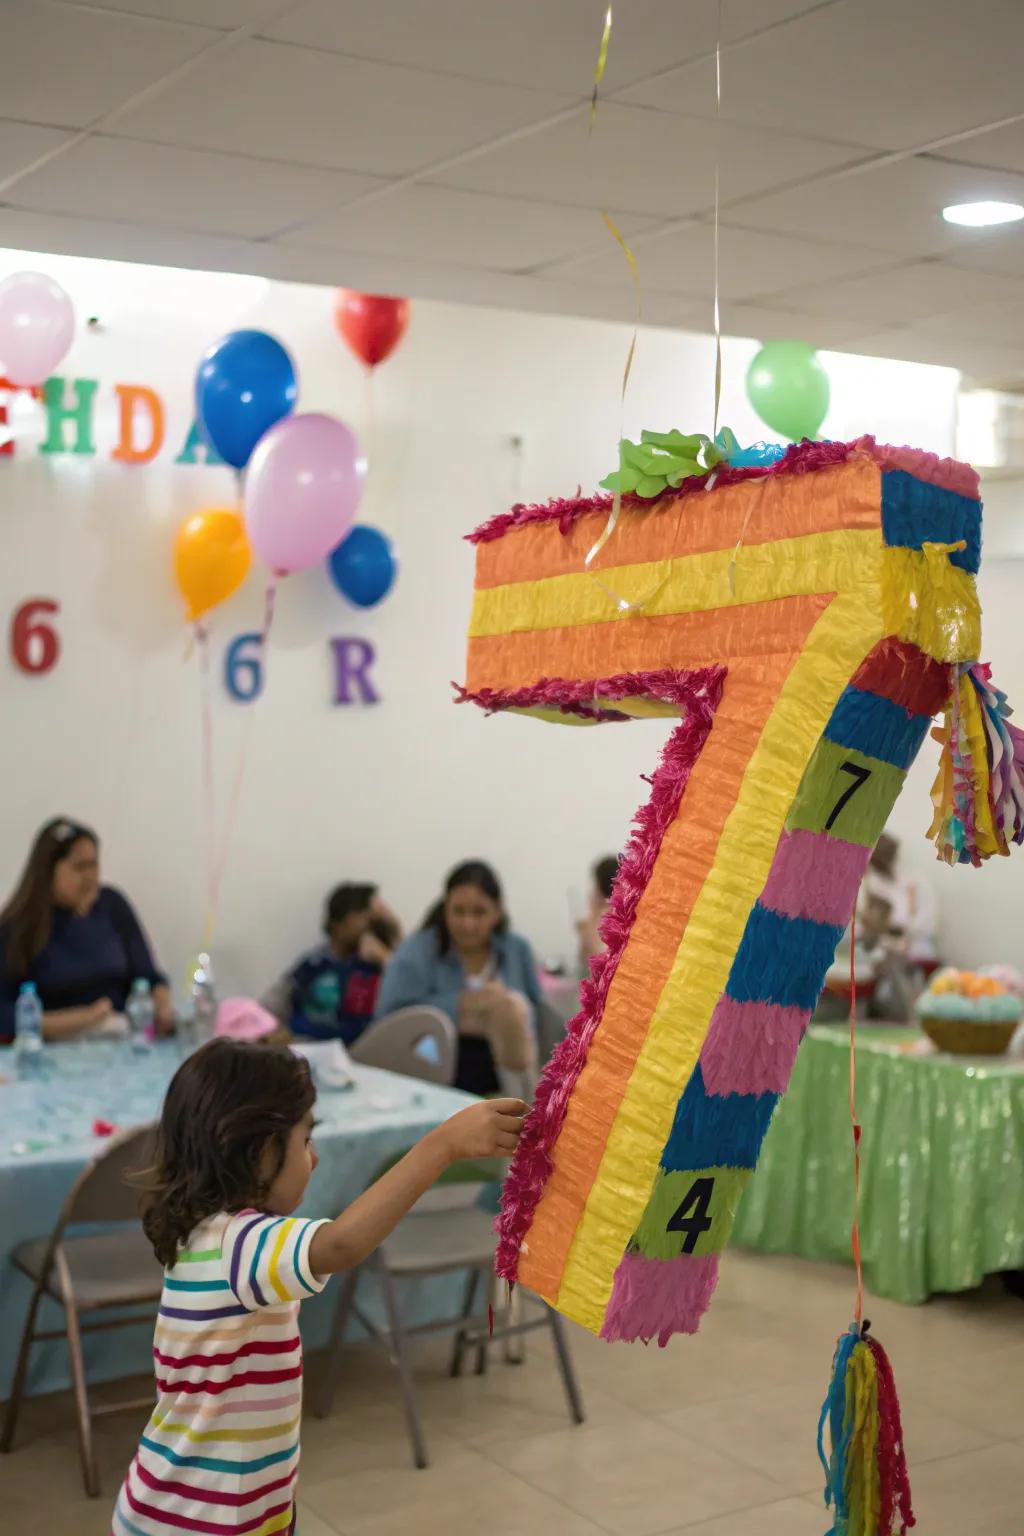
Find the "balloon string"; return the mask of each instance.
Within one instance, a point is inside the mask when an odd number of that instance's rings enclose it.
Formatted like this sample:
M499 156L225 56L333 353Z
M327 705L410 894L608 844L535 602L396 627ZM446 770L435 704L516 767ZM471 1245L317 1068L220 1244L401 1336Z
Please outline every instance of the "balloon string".
M203 945L203 950L209 950L213 942L223 882L236 824L250 749L257 698L248 710L242 729L234 776L229 796L222 840L214 865ZM266 659L269 639L275 614L277 579L272 577L266 590L263 621L258 640L258 660L262 674L261 696L266 691L267 675Z
M365 375L365 445L367 464L367 484L373 467L376 430L376 425L374 391L374 370L371 366L366 368Z
M856 1306L855 1319L859 1331L863 1314L863 1283L859 1221L860 1203L861 1169L860 1155L861 1127L857 1117L855 1093L856 1083L856 1058L855 1054L856 1038L856 912L851 923L850 983L850 1021L849 1099L854 1155L854 1212L851 1233L852 1248L856 1271Z
M717 438L721 395L722 365L719 266L720 167L721 85L721 62L722 0L716 0L716 33L715 56L716 90L714 170L714 244L713 267L713 318L715 342L715 364L712 438Z
M206 896L208 913L213 911L216 823L214 762L214 740L209 641L208 631L201 622L195 622L193 633L199 657L201 721L201 748L204 837L204 856L206 867Z

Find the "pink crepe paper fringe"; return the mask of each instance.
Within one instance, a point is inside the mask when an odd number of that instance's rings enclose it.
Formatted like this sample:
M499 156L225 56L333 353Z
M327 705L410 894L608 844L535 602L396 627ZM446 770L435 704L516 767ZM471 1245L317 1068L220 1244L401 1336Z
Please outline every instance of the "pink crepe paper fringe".
M503 1189L501 1212L496 1223L498 1238L495 1271L512 1285L517 1279L520 1252L553 1164L553 1150L563 1126L570 1100L601 1020L608 991L629 937L640 900L652 872L664 834L677 815L688 778L709 734L726 675L725 667L709 667L688 672L636 674L585 686L589 698L597 688L603 696L613 698L652 691L685 707L685 717L669 738L651 783L650 797L638 813L621 861L609 908L600 928L606 951L591 960L591 976L581 985L581 1007L546 1066ZM582 685L562 684L562 698L572 700ZM540 684L547 698L555 684Z
M683 1255L671 1260L649 1258L639 1253L627 1252L618 1265L600 1336L609 1342L657 1339L663 1348L674 1333L696 1333L701 1319L707 1309L717 1284L720 1255Z
M877 444L870 434L850 442L803 442L790 445L783 457L772 466L743 468L717 467L713 491L748 480L791 474L808 474L858 458L868 458L882 469L902 469L925 481L977 499L979 489L977 473L969 466L916 449ZM581 496L574 498L556 498L546 503L530 505L519 504L485 522L466 538L473 544L494 541L515 528L538 522L558 521L560 533L565 537L579 518L595 512L607 512L612 503L611 495ZM647 499L629 495L622 496L622 506L642 509L659 507L705 489L709 475L697 475L684 480L678 489L667 489L659 497Z
M683 707L691 704L693 692L692 678L702 674L661 669L616 675L591 681L576 681L542 678L535 684L517 690L500 690L484 689L472 694L453 681L457 703L471 702L491 714L510 709L557 709L564 713L597 720L623 721L636 718L624 712L599 707L600 699L617 700L638 697L651 698Z
M452 683L456 703L471 703L483 708L489 716L510 709L537 709L557 710L564 715L601 722L623 722L634 718L620 711L597 708L592 690L586 690L587 701L566 699L565 690L569 685L556 680L542 679L538 684L522 690L499 690L484 689L472 694L456 682Z
M905 1536L906 1530L916 1524L913 1508L905 1451L899 1400L891 1365L883 1348L872 1336L865 1339L875 1358L879 1423L876 1455L879 1479L879 1516L877 1530L885 1536Z

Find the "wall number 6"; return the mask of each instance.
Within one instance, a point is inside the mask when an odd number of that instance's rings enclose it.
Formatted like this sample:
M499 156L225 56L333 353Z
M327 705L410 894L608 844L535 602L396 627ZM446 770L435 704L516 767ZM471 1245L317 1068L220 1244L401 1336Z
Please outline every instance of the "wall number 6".
M53 616L59 612L59 606L54 600L38 598L25 602L13 614L10 630L10 652L15 666L23 672L33 675L46 674L55 666L60 654L60 640L52 625L42 621L41 615Z

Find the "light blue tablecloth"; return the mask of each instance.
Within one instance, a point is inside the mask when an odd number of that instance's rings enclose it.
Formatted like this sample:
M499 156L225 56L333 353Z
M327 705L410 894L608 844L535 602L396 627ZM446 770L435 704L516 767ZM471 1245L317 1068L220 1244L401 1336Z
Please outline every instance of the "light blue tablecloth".
M142 1056L120 1042L84 1042L46 1048L46 1076L41 1082L17 1082L13 1053L0 1051L0 1400L8 1393L29 1294L28 1282L9 1265L10 1252L21 1242L48 1235L76 1175L104 1144L91 1131L97 1118L125 1128L157 1118L168 1081L180 1061L176 1044L164 1041ZM317 1102L319 1164L302 1211L310 1216L333 1216L361 1192L381 1166L470 1100L462 1093L367 1068L355 1068L356 1086L343 1092L321 1092ZM152 1320L139 1325L84 1336L90 1380L109 1380L150 1370ZM418 1322L453 1314L462 1291L461 1279L446 1278L409 1284L408 1316ZM39 1394L69 1386L66 1348L62 1340L33 1346L28 1391ZM301 1329L307 1350L325 1345L333 1301L334 1285L302 1306ZM59 1326L59 1308L41 1314L39 1327ZM376 1311L368 1278L360 1289L371 1315Z

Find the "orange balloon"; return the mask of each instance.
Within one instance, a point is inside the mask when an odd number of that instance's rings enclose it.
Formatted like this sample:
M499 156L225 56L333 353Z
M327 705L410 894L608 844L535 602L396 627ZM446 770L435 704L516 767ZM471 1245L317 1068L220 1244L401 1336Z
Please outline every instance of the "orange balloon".
M175 540L174 557L175 579L185 601L189 621L194 622L237 590L245 580L252 558L242 515L231 509L211 508L193 514L180 526Z

